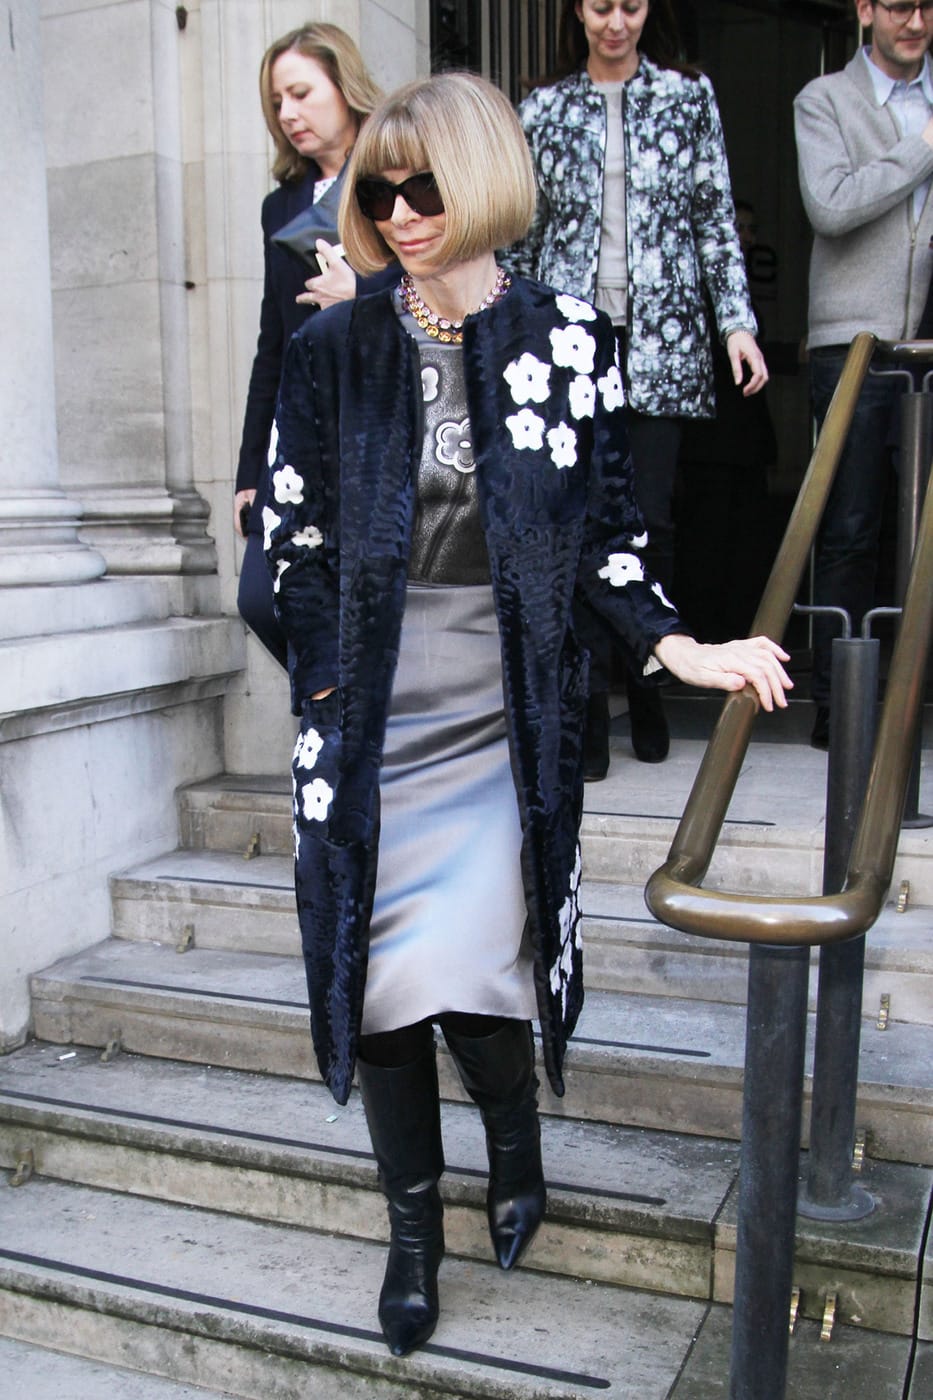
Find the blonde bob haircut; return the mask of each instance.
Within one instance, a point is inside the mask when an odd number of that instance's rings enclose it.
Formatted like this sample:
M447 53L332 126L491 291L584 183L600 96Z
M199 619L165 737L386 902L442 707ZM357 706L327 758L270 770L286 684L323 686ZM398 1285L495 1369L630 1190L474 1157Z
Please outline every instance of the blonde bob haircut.
M382 98L382 93L370 75L355 42L337 25L317 21L291 31L274 42L262 58L259 78L260 96L266 124L276 148L272 171L274 178L281 183L302 178L308 169L309 162L292 145L282 130L272 96L272 71L277 59L287 52L296 52L317 62L344 98L358 129Z
M515 242L526 233L535 209L536 189L533 165L519 120L505 96L487 81L471 73L447 72L410 83L387 97L369 118L355 146L342 193L338 223L348 262L362 275L383 268L394 256L373 222L362 215L354 195L357 179L382 176L387 171L433 172L444 206L447 224L437 253L442 266L454 265Z

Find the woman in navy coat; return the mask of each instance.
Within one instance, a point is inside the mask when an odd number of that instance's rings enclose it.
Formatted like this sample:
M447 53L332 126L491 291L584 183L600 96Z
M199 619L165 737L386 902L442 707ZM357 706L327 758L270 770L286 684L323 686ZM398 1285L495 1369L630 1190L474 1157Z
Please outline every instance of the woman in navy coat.
M352 40L337 26L317 22L288 33L269 46L260 69L260 90L265 120L277 150L272 172L280 184L263 202L262 215L265 273L258 344L250 378L237 471L234 516L236 530L247 542L241 568L237 607L246 622L284 668L287 660L286 641L274 613L269 576L262 557L261 513L266 494L271 431L286 345L314 306L356 295L356 276L341 259L331 258L325 274L306 285L311 269L300 255L276 241L274 237L325 196L341 173L360 126L381 96Z
M339 228L351 262L369 272L396 256L406 271L399 286L330 309L306 324L289 345L278 412L279 450L264 520L278 609L289 644L293 707L303 719L293 765L297 896L315 1049L322 1074L339 1102L346 1102L355 1068L388 1207L391 1239L378 1315L390 1349L401 1356L430 1337L438 1317L437 1276L445 1245L438 1181L444 1169L434 1037L438 1023L466 1089L482 1111L489 1155L488 1222L495 1256L505 1270L519 1262L545 1211L531 1020L539 1019L546 1072L556 1094L563 1094L562 1059L583 1002L579 896L582 739L589 662L574 629L574 603L583 600L613 628L632 668L657 680L666 669L689 683L737 690L751 681L765 709L785 702L784 652L765 638L708 647L691 640L640 560L646 540L633 495L616 346L609 319L586 303L503 271L492 252L522 236L534 210L534 175L518 120L503 95L478 77L450 73L413 83L382 103L361 132L346 177Z

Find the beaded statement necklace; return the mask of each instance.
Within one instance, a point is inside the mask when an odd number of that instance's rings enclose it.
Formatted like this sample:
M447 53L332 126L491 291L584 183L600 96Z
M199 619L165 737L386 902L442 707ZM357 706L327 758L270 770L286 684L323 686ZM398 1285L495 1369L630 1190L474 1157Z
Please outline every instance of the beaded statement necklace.
M463 336L463 320L453 320L442 317L430 309L416 292L411 276L407 273L402 276L399 286L401 299L406 311L411 315L419 327L430 337L442 343L462 344ZM511 284L511 277L504 269L499 268L494 286L476 309L477 313L490 307L505 295Z

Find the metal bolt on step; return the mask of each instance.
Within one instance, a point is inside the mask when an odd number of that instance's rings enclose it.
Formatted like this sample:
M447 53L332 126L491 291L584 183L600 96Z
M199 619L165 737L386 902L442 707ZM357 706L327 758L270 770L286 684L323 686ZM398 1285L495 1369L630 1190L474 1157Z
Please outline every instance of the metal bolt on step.
M799 1286L795 1286L792 1290L789 1317L789 1335L793 1336L795 1332L801 1301L801 1291Z
M864 1165L866 1150L866 1130L863 1128L857 1131L854 1142L852 1168L854 1173L861 1173Z
M101 1063L109 1063L116 1058L122 1048L121 1041L118 1033L110 1038L100 1056Z
M826 1296L822 1320L820 1338L821 1342L830 1342L835 1324L837 1303L837 1295L835 1291L829 1292Z
M903 914L907 909L910 897L910 882L907 878L901 881L894 911L898 914Z
M194 946L195 940L195 927L193 923L188 923L184 927L181 937L175 946L176 953L182 954L188 951Z
M243 855L244 860L250 860L259 855L261 850L261 833L255 830L250 837Z
M25 1185L35 1173L35 1161L33 1149L28 1148L20 1153L14 1169L9 1179L9 1186L18 1187Z
M880 998L880 1003L878 1016L876 1022L876 1029L880 1031L886 1031L889 1027L891 998L889 993L883 993Z

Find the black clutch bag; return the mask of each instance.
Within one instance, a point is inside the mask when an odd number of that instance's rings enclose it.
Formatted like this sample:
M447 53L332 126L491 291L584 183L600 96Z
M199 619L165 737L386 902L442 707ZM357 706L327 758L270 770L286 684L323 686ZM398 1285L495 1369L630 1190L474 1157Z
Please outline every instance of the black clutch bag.
M324 239L330 243L338 242L337 216L345 170L346 165L322 197L310 207L299 214L272 236L272 242L293 252L312 268L316 275L322 270L318 264L315 244L318 239Z

